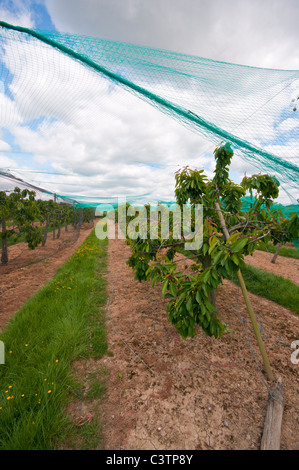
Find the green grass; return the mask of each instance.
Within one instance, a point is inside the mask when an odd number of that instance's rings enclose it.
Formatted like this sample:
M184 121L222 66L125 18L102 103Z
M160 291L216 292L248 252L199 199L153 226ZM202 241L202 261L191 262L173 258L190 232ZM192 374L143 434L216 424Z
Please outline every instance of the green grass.
M101 358L107 350L104 316L101 310L106 301L106 282L103 278L106 266L107 241L98 240L93 231L81 246L48 284L29 300L13 318L0 336L5 345L5 364L0 366L0 450L51 450L56 448L74 432L74 427L65 413L66 406L75 398L75 394L80 388L80 384L74 379L72 364L74 360L91 357ZM95 385L93 392L99 396L104 388L102 383L97 390ZM96 426L95 420L91 427Z
M246 267L242 268L242 273L247 289L252 293L268 299L275 302L280 305L287 308L295 313L299 314L299 287L287 279L259 269L249 265L246 265Z

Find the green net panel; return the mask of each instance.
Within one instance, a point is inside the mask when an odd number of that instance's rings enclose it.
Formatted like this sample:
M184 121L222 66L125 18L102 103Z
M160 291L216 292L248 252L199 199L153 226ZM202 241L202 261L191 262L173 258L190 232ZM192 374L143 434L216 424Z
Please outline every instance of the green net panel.
M230 142L236 156L258 170L275 176L283 188L291 193L297 210L299 163L298 159L299 139L299 126L298 113L293 111L291 103L299 88L299 70L266 69L221 62L193 56L91 37L48 31L38 31L10 25L0 21L0 140L19 143L14 148L13 153L49 155L52 147L43 148L43 135L51 136L57 142L66 140L73 123L80 118L82 122L82 136L89 121L98 121L104 133L109 134L106 117L111 115L120 108L124 108L123 117L132 103L145 102L199 135L206 144L206 151L209 157L202 162L199 154L198 167L211 169L213 158L213 149L223 142ZM106 198L107 203L116 201L108 190L108 182L99 178L98 187L102 197L80 196L80 183L70 179L71 191L58 194L62 198L73 198L79 205L94 205ZM150 202L163 199L163 194L151 194L150 184L141 195L127 194L129 203ZM98 173L101 167L101 150L106 156L105 164L109 159L109 149L96 149L94 158ZM74 172L82 163L84 148L76 148L73 161ZM143 156L142 147L144 143L140 141L140 152L136 157L136 164L150 164ZM114 132L123 132L117 117L114 126ZM111 159L111 165L117 169L117 160ZM124 155L126 152L126 138L124 134ZM0 146L0 150L4 156L6 150ZM93 139L88 144L93 150ZM46 169L48 180L51 171ZM70 141L70 153L74 151ZM61 176L65 172L61 164ZM26 139L22 137L26 128Z

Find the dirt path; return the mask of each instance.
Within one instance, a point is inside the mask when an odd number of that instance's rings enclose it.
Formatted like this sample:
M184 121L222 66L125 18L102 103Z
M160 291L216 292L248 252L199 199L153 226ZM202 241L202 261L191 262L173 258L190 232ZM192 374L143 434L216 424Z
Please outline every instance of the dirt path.
M277 257L275 264L271 263L271 259L273 258L273 254L269 252L260 251L256 250L252 256L250 255L246 257L245 262L257 268L263 269L276 275L281 276L289 280L298 285L299 285L299 259L296 259L280 256Z
M241 294L235 286L225 281L218 291L217 300L222 319L235 331L218 340L206 337L200 330L194 339L183 340L166 319L166 304L158 285L153 289L149 283L140 283L134 280L132 270L124 263L130 251L123 240L109 240L108 267L108 287L112 302L107 308L109 353L99 364L93 364L93 368L105 366L109 372L107 394L100 411L104 424L104 445L106 449L190 450L203 449L259 449L267 405L268 391L252 353L251 346L261 367L260 356ZM282 376L285 393L285 407L281 443L281 449L299 449L298 422L298 406L299 365L291 363L291 342L299 338L299 319L286 309L266 300L250 294L275 376ZM242 316L252 345L249 344L238 314Z
M18 311L25 302L54 276L58 268L65 263L74 252L91 232L93 228L92 224L87 224L81 228L79 238L70 232L68 233L62 232L60 240L53 240L49 237L45 249L40 247L35 250L31 250L23 243L9 247L9 254L11 261L6 267L0 268L0 330L4 329L7 323L14 313ZM17 269L18 265L26 265ZM39 262L33 262L37 259L41 259Z

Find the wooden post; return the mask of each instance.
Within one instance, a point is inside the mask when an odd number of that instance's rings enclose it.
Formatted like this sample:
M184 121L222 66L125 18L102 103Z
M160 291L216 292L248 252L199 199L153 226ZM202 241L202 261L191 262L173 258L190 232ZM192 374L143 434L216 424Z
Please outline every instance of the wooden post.
M283 394L283 389L280 377L277 382L276 386L269 394L268 405L261 444L260 450L280 450L281 427L284 407Z

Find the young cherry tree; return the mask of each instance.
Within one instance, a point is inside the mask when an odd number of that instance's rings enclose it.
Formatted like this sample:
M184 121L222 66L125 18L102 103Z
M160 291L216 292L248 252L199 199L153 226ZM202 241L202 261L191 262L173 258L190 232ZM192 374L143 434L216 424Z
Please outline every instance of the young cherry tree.
M131 255L127 264L133 268L135 276L139 281L150 280L152 284L161 283L162 294L169 300L167 308L169 319L183 338L195 336L197 327L201 327L208 336L221 337L228 328L221 318L221 313L217 308L217 287L226 279L238 278L255 330L258 329L249 301L241 271L246 255L252 254L261 240L267 242L274 238L286 241L299 237L299 221L296 213L287 221L277 209L271 209L273 200L278 194L278 183L267 175L256 175L250 180L245 178L240 186L229 179L229 167L233 154L230 144L219 147L214 151L216 166L213 179L209 181L202 170L195 170L185 167L176 173L175 198L182 215L184 205L188 204L192 207L202 205L203 214L202 233L202 245L197 249L186 249L184 235L179 239L173 237L174 225L174 212L171 213L169 237L165 240L161 235L161 223L158 227L158 238L132 237L128 224L127 231L128 242L131 247ZM250 210L246 212L242 210L242 199L248 188L257 189L257 196ZM192 261L192 272L188 273L181 269L181 264L176 260L183 256ZM259 332L255 331L262 350L263 348Z

